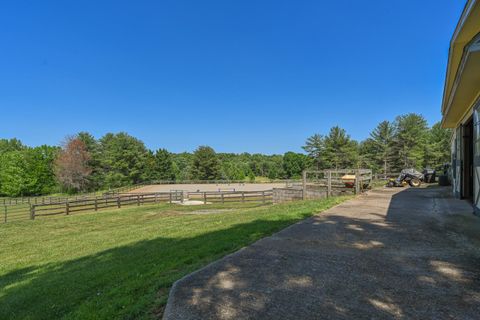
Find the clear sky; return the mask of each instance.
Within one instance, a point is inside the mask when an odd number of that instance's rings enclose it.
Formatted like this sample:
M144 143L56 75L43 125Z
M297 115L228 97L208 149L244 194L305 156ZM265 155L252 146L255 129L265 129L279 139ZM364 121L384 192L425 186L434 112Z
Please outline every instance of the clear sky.
M107 132L125 131L141 139L152 149L164 147L174 152L191 151L199 145L209 145L221 152L245 152L280 153L291 150L299 152L306 138L315 133L326 134L332 125L341 125L354 139L364 139L379 120L393 120L396 115L411 112L422 113L431 124L439 120L449 41L465 3L459 0L368 0L322 0L302 1L262 0L212 1L208 0L106 1L37 1L15 0L1 3L0 16L0 138L18 138L28 145L58 144L66 135L88 130L98 138Z

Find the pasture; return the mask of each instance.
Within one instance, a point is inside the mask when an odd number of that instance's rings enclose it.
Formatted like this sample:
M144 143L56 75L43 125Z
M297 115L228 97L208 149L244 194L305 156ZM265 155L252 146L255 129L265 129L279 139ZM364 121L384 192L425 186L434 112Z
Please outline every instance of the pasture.
M7 223L1 226L2 239L0 243L0 319L146 319L160 317L168 295L169 288L175 280L221 257L298 221L342 202L346 197L335 197L313 201L305 201L276 205L249 202L243 203L220 203L191 207L163 203L65 216L54 216L48 219Z
M231 202L260 201L264 203L271 201L271 192L273 188L285 187L287 183L209 183L159 184L140 186L130 186L107 192L102 195L94 194L84 194L77 196L50 196L15 198L0 198L0 223L33 219L43 216L60 215L90 211L97 211L102 209L115 207L119 208L128 205L142 205L146 203L169 202L192 198L196 200L201 200L206 204L210 202Z

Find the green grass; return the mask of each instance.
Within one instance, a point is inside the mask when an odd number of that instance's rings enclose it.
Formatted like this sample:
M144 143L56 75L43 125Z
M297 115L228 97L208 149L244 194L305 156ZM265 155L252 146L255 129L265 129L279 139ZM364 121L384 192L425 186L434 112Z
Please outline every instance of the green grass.
M182 207L165 204L59 217L0 225L0 319L148 319L161 315L170 287L174 281L204 265L306 217L344 201L345 197L321 200L262 206L255 204L235 204ZM206 214L192 214L202 210L211 210L228 209Z

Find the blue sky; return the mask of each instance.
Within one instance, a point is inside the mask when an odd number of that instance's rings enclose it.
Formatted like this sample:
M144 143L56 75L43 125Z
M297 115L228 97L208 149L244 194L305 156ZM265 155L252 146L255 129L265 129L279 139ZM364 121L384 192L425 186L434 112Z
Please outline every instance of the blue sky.
M29 145L58 144L67 135L86 130L99 137L108 132L125 131L141 139L152 149L164 147L174 152L191 151L199 145L209 145L221 152L245 152L280 153L300 150L306 138L315 133L325 134L333 124L343 126L354 139L364 139L378 122L409 112L422 113L431 124L439 120L449 41L465 2L456 0L286 1L277 0L205 1L166 0L162 1L17 1L3 2L0 18L0 138L17 137Z

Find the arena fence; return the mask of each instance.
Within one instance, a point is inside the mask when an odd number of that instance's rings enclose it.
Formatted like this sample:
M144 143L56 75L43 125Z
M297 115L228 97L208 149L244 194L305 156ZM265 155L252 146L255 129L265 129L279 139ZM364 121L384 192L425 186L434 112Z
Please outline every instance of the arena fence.
M180 190L173 190L169 192L143 193L120 193L113 195L95 196L72 200L67 198L63 202L59 201L44 203L26 203L14 205L7 204L3 205L3 219L0 221L4 223L25 220L33 220L45 217L64 215L66 216L82 212L94 212L106 209L111 209L120 208L128 206L136 206L159 203L181 203L185 201L194 200L201 201L205 204L212 203L239 203L248 202L271 203L273 198L272 190L260 191L194 192L188 192Z

